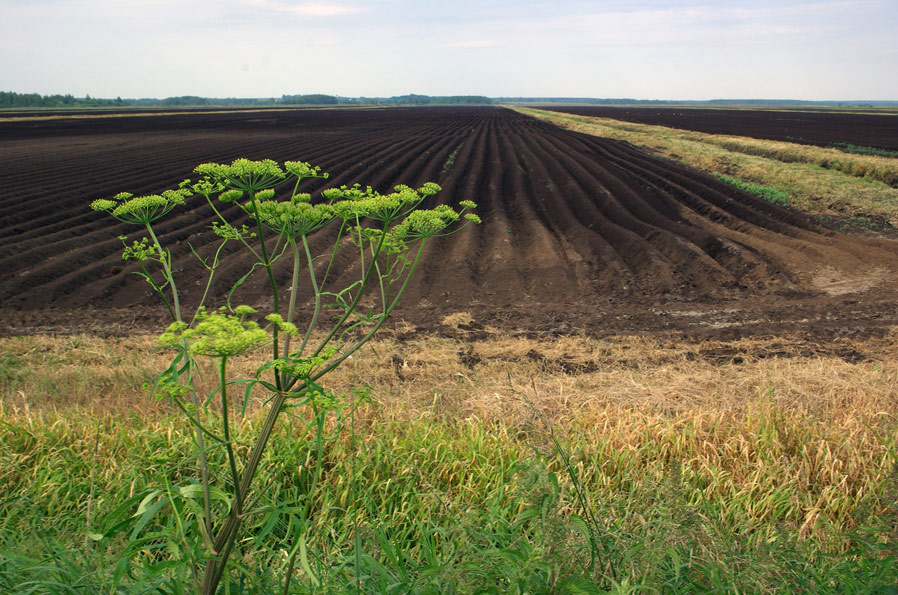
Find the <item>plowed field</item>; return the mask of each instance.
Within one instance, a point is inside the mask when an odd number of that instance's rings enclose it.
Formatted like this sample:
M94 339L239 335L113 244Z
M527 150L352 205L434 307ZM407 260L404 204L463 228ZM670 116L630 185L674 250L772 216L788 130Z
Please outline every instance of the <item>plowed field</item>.
M898 248L890 241L847 237L819 227L800 214L776 207L690 169L648 155L623 143L572 133L502 108L397 108L389 109L302 110L0 121L0 296L5 334L35 329L68 331L105 325L112 331L157 323L163 314L143 282L121 258L120 234L139 237L137 230L89 210L88 202L125 190L137 194L155 193L189 177L195 164L241 157L309 160L332 174L329 181L308 186L307 190L358 182L386 191L399 182L414 185L433 180L444 186L438 201L475 200L485 224L429 245L424 268L396 316L414 321L419 332L439 327L444 315L464 310L474 317L473 333L483 324L530 333L568 333L580 328L593 334L674 331L715 336L803 329L822 337L872 332L898 321L894 303ZM211 241L209 209L199 197L158 224L161 240L172 248L179 278L201 278L203 270L190 251ZM220 296L244 271L243 264L222 269L215 291ZM253 303L264 279L242 289L241 302ZM181 281L181 287L195 300L203 287ZM327 229L312 243L323 251L330 241ZM291 271L278 271L285 284Z
M723 109L652 107L560 106L542 106L543 109L585 116L608 118L644 124L664 126L714 134L722 134L824 146L852 145L898 151L898 113L893 111L873 114L828 112L822 111Z

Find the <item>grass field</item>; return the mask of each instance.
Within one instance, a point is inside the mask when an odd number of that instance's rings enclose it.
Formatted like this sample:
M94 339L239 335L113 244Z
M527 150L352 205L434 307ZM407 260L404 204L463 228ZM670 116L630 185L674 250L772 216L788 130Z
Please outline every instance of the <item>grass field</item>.
M361 592L556 593L596 592L587 585L615 592L869 592L895 584L896 440L896 337L810 346L798 336L705 343L629 336L604 341L575 336L540 342L496 335L473 342L434 337L403 343L384 338L333 377L330 389L348 396L361 384L371 387L348 427L324 452L325 470L304 535L297 536L289 514L275 515L266 531L274 546L249 539L242 544L241 559L249 592L272 592L285 571L287 553L300 538L310 551L308 567L295 569L294 592ZM5 338L0 343L0 478L7 487L0 530L0 591L27 592L28 580L41 592L111 592L122 543L86 538L107 529L122 502L135 506L149 487L178 481L192 467L188 429L166 404L149 400L143 387L164 361L146 356L151 338L110 339L82 336ZM264 504L301 499L314 450L297 415L276 436L259 492ZM151 587L172 590L152 569L153 549L147 544L131 554L134 592ZM258 423L252 405L241 425L241 437L249 436ZM176 528L154 527L157 540ZM235 365L255 369L248 357Z

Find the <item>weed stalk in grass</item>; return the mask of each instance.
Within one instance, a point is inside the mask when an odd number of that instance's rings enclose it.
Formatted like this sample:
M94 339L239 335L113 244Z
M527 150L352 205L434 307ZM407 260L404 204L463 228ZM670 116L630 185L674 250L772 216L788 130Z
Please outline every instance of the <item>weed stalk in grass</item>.
M172 362L155 383L154 393L167 398L182 411L193 427L200 476L173 486L166 477L163 487L148 492L138 506L135 526L130 529L131 558L140 558L155 569L184 564L183 576L191 576L198 591L214 594L229 570L246 518L269 514L298 515L299 542L290 558L291 570L298 551L304 568L308 568L305 544L310 497L298 507L284 501L268 508L256 505L262 496L253 482L281 414L305 405L310 414L304 425L312 440L315 465L307 490L313 491L320 477L326 430L325 415L342 407L338 399L320 384L321 379L349 358L374 336L397 306L419 264L426 242L431 237L451 234L480 218L468 211L477 206L471 201L461 201L459 210L443 204L431 209L419 208L423 201L441 190L436 183L427 183L416 190L402 184L386 195L358 185L323 190L319 201L298 190L303 180L329 177L318 168L305 162L237 159L230 164L204 163L194 169L202 177L196 184L188 180L162 194L137 197L127 193L92 202L91 208L144 228L149 236L128 244L125 235L123 258L137 260L140 275L160 297L174 320L158 340L161 347L174 351ZM154 231L153 224L196 194L204 197L214 213L213 230L220 240L211 260L199 259L208 272L202 301L190 316L184 314L170 254ZM255 259L255 264L232 287L225 305L209 310L205 303L227 242L239 242ZM249 444L235 443L237 389L243 391L241 414L245 412L253 390L265 390L268 410L261 428ZM271 309L261 320L252 306L230 304L235 291L258 270L264 271L270 293ZM333 287L332 270L344 239L354 245L360 276L346 287ZM228 361L268 344L272 353L251 378L231 378ZM333 248L319 258L313 254L307 237L330 225L338 226ZM217 371L217 385L209 395L200 395L196 383L202 357L212 360ZM304 267L313 296L312 314L307 321L298 321L296 303ZM273 267L281 258L292 261L292 275L285 309ZM236 203L253 224L238 226L224 215L217 203ZM175 534L158 543L163 534L150 530L166 511L177 526ZM130 528L130 523L116 523L105 538ZM285 188L287 200L274 199ZM320 258L327 264L317 269Z

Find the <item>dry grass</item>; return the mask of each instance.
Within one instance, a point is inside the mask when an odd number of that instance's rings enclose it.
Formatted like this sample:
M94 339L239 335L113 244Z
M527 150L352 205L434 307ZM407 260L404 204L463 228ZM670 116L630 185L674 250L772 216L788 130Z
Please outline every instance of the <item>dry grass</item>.
M520 109L519 111L579 132L625 141L658 154L707 171L730 176L776 188L790 194L795 206L812 214L856 217L860 216L881 218L898 225L898 189L889 186L898 184L898 158L849 154L837 150L790 143L722 135L715 135L665 127L623 122L611 119L580 116L532 109Z
M861 507L877 507L875 502L892 480L898 412L898 349L895 334L862 342L841 340L828 345L810 345L795 337L693 343L642 337L621 337L607 341L575 336L543 341L495 336L471 342L451 338L425 337L410 343L381 338L334 373L326 385L339 395L363 384L371 387L372 403L362 413L371 424L431 419L436 423L477 423L540 448L549 448L547 429L551 427L573 450L583 481L599 489L616 490L640 477L664 474L668 465L682 465L692 487L736 518L785 519L803 532L851 527ZM10 419L51 409L127 412L138 410L145 416L169 413L167 404L150 401L141 386L164 366L164 354L146 357L152 341L144 336L126 339L28 337L0 340L3 376L0 385L0 415ZM259 362L247 357L231 366L235 373L252 375ZM457 325L468 319L459 314Z

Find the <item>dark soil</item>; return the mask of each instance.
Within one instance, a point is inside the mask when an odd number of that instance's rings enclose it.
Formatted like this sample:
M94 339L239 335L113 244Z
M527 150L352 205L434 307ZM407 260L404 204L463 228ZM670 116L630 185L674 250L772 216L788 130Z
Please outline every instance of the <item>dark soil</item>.
M440 331L442 318L451 312L469 311L477 324L541 337L564 334L677 333L726 338L785 330L807 332L821 338L875 334L898 321L895 298L898 245L888 240L843 236L799 214L770 204L699 173L653 157L622 143L574 133L505 109L471 107L261 111L0 121L0 310L2 334L85 331L124 334L165 324L165 313L130 263L122 262L120 235L139 238L141 231L89 210L88 202L126 190L138 195L158 192L188 177L196 163L241 158L303 159L322 166L332 178L308 185L307 191L358 182L386 191L398 183L417 185L433 180L444 186L437 201L475 200L485 224L428 245L424 267L396 315L398 335ZM211 209L199 197L158 224L157 233L174 254L174 265L188 304L202 292L203 268L189 248L209 255ZM217 303L249 263L242 255L221 270L212 294ZM238 303L257 304L262 298L265 281L260 274L239 290ZM312 238L313 249L326 250L335 232L326 230ZM343 283L353 276L348 254L336 280ZM286 262L276 270L285 285L291 273Z
M829 147L842 147L848 145L898 151L898 114L868 114L783 110L715 109L652 107L557 106L540 106L541 109L586 116L607 118L644 124L657 125L714 134L732 135L791 142Z

